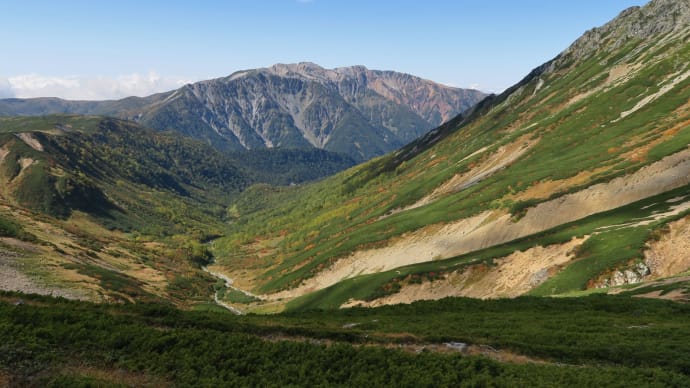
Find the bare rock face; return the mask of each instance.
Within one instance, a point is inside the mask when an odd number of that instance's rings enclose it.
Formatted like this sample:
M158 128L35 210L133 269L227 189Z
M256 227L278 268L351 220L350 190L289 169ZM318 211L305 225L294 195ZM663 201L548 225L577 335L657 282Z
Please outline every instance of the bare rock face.
M156 129L174 129L228 149L249 149L282 147L305 148L313 147L346 154L360 162L396 149L422 135L432 128L464 111L485 97L482 92L448 87L406 74L389 71L370 70L362 66L326 69L310 62L293 64L278 64L271 67L237 72L228 77L205 81L186 86L167 96L162 102L154 104L141 115L130 117Z
M268 68L241 71L224 78L196 83L184 88L182 98L190 102L186 105L199 103L203 112L198 119L222 137L236 141L244 148L251 149L265 147L314 147L345 153L359 160L365 160L400 147L467 109L486 96L482 92L449 87L406 74L389 71L370 70L363 66L326 69L311 62L292 64L278 64Z

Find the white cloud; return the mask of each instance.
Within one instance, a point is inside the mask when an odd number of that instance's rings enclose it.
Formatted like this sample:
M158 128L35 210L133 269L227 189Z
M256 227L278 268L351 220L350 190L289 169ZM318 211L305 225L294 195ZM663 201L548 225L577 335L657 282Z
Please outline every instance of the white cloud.
M9 98L14 97L14 94L12 90L11 85L8 80L4 78L0 78L0 98Z
M173 77L163 77L154 72L150 72L146 74L137 73L112 77L89 77L79 76L55 77L36 74L27 74L10 77L4 80L0 77L0 96L24 98L41 97L57 97L76 100L93 100L116 99L132 96L145 96L178 88L192 81Z
M463 83L451 82L441 82L441 84L451 87L457 88L468 89L472 89L481 91L485 93L495 93L494 89L487 87L482 84L478 83L472 83L468 85Z

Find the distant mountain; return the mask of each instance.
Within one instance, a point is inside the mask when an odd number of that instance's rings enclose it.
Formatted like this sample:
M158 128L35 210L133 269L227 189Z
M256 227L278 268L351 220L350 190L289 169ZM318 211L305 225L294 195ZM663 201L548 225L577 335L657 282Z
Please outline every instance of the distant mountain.
M237 72L227 77L190 84L177 90L141 98L133 97L115 101L69 101L53 98L0 100L0 115L38 115L63 113L107 115L132 120L157 130L173 130L204 141L223 151L271 148L317 148L346 154L360 162L396 149L424 134L429 130L463 112L486 96L480 91L449 87L406 74L389 71L370 70L362 66L326 69L312 63L276 64L271 67Z

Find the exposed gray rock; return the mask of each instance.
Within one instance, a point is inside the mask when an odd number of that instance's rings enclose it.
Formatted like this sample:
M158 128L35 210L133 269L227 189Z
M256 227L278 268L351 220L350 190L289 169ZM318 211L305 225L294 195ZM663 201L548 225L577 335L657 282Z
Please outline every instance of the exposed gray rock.
M642 282L645 277L651 274L650 268L644 262L638 262L630 268L616 270L609 277L604 279L597 284L596 288L605 288L629 284L634 284Z
M586 32L566 50L562 53L560 62L587 58L595 51L604 49L609 50L617 49L633 39L650 40L649 38L663 35L687 28L690 23L690 3L686 0L654 0L643 7L632 7L623 11L613 20L601 27L594 28Z
M532 275L529 282L531 287L535 287L541 284L546 281L549 277L549 272L547 268L543 268Z
M348 154L357 160L365 160L395 149L420 136L430 129L462 112L484 97L481 92L448 87L405 74L388 71L377 71L358 66L333 69L325 69L313 63L278 64L271 67L237 72L228 77L196 83L180 89L174 112L159 110L153 116L141 118L144 123L160 129L156 117L187 110L183 107L198 105L198 110L185 117L177 117L176 122L192 128L197 120L222 137L247 149L279 147L315 147Z
M462 342L448 342L443 344L449 348L457 351L464 352L467 348L467 344Z

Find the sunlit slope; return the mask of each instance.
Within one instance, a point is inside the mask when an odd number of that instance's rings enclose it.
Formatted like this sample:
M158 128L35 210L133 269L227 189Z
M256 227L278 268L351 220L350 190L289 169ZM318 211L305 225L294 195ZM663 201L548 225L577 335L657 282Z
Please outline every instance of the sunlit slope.
M514 87L481 103L465 117L459 117L399 151L350 170L314 186L262 193L268 204L257 204L258 198L245 197L238 206L237 235L217 244L217 251L225 255L223 263L249 286L266 293L288 290L273 297L293 297L330 286L346 278L414 264L450 258L522 238L690 184L690 128L690 34L688 5L679 2L655 1L644 7L629 9L603 27L588 32L555 59L539 67ZM632 257L619 257L621 264Z

